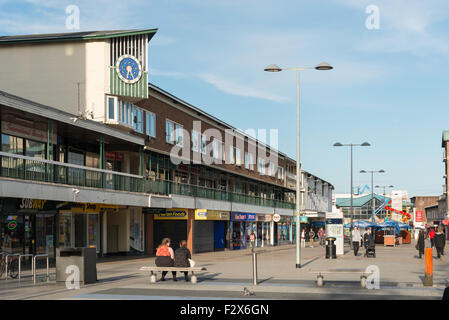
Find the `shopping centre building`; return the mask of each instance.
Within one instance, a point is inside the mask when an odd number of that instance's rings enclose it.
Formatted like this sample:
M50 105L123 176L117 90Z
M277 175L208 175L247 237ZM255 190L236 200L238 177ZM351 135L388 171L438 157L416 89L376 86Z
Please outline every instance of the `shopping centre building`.
M247 248L251 233L255 234L257 246L277 245L295 242L295 206L296 162L286 155L149 82L148 65L148 44L158 29L139 30L107 31L0 37L0 68L9 77L0 77L1 168L0 175L1 250L6 252L45 253L53 255L57 247L95 247L99 255L119 253L152 253L163 237L170 237L174 245L185 238L193 253L218 250ZM331 212L333 185L308 172L303 171L303 213L310 221L324 221L326 212Z

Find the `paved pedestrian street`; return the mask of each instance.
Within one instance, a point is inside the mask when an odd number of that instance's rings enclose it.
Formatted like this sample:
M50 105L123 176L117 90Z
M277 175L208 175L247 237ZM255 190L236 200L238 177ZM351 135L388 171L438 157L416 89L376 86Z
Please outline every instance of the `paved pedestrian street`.
M0 300L12 299L87 300L190 300L301 299L363 299L387 300L396 299L441 300L445 286L449 286L449 261L447 255L438 261L434 252L434 275L432 288L423 286L424 272L424 259L417 258L417 252L413 243L392 247L376 246L376 258L364 258L362 249L357 256L346 246L344 255L334 259L325 259L323 247L306 248L302 249L302 268L295 269L295 245L287 245L275 247L257 248L258 264L257 286L253 285L251 250L226 251L197 254L193 256L198 266L203 266L208 269L198 274L198 284L185 283L183 274L178 273L177 282L172 281L172 274L168 274L165 282L160 282L160 273L156 283L150 283L148 272L138 271L141 266L154 266L155 257L121 257L101 259L97 262L98 283L81 286L80 289L67 289L65 283L56 283L54 268L50 270L50 282L45 282L45 269L38 269L40 276L34 285L28 271L24 273L21 280L0 280ZM370 266L379 267L379 289L362 288L360 282L361 270L365 270ZM324 274L324 284L321 288L317 286L316 271L337 271L350 273L332 274Z

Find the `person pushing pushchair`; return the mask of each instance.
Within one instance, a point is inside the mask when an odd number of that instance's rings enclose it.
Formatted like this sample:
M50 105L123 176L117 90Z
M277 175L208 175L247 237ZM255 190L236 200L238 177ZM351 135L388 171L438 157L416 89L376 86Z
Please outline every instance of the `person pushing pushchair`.
M371 232L371 229L367 229L366 233L364 235L364 246L366 251L365 252L365 257L376 257L375 248L375 243L374 238Z

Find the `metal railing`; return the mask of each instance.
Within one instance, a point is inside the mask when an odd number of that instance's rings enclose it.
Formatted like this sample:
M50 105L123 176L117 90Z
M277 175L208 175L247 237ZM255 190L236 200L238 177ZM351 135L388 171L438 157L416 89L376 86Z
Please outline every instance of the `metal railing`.
M21 267L22 257L33 257L33 254L23 254L19 255L19 273L18 277L20 281L21 279ZM34 276L34 266L33 261L31 265L32 267L32 273Z
M178 183L166 180L152 180L146 179L142 176L70 164L13 154L4 152L0 152L0 176L10 178L53 183L85 187L108 189L122 191L163 194L165 195L174 194L218 200L242 203L253 205L294 209L295 205L293 202L271 199L217 189L182 183Z
M33 263L32 267L33 273L33 283L36 284L36 272L36 258L46 258L47 265L46 269L47 273L47 282L49 282L49 258L48 254L38 254L33 257Z

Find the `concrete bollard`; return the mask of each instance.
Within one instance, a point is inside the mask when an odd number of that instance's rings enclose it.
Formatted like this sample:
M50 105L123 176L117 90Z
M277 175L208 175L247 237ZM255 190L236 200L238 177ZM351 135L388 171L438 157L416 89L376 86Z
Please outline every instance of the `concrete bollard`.
M426 248L425 251L425 271L424 282L424 286L433 286L433 263L432 248Z

